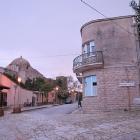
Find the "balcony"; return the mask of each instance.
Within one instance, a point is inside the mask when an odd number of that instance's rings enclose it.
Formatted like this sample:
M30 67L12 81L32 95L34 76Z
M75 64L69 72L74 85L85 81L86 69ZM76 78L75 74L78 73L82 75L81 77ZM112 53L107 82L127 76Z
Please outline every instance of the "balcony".
M97 68L102 68L104 63L103 59L103 55L102 51L95 51L97 52L92 52L83 54L75 58L73 62L73 69L74 73L79 73L89 70Z

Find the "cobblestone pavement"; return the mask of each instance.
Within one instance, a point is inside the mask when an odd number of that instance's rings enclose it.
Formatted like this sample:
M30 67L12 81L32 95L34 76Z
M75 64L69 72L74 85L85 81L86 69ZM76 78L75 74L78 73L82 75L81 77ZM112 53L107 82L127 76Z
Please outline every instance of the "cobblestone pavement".
M0 140L140 140L140 112L118 112L119 111L113 112L96 112L93 114L81 114L83 113L75 114L77 113L69 114L60 113L48 114L44 114L47 109L43 109L41 114L41 109L40 111L26 112L19 114L8 114L3 117L0 118Z

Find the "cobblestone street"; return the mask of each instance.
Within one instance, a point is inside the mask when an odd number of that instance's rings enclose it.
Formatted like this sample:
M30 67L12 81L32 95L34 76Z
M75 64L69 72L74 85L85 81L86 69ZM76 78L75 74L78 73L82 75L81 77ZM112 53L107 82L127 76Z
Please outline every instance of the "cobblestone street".
M140 140L140 112L130 112L132 113L126 112L95 112L95 114L89 114L75 113L69 114L68 112L64 111L59 111L62 110L67 110L65 109L71 110L75 108L77 106L74 104L72 105L66 105L49 108L37 110L30 112L26 112L19 114L8 114L3 117L0 118L0 140ZM47 113L50 112L52 113Z

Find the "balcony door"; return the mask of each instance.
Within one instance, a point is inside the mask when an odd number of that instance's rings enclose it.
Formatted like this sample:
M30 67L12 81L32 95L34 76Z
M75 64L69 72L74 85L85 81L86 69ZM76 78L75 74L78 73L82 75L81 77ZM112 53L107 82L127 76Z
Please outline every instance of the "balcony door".
M85 96L96 96L97 94L97 80L95 75L93 75L91 76L85 77L84 80L84 92Z
M83 54L85 54L85 52L88 56L91 55L94 51L95 53L96 49L94 41L92 41L85 43L83 46Z

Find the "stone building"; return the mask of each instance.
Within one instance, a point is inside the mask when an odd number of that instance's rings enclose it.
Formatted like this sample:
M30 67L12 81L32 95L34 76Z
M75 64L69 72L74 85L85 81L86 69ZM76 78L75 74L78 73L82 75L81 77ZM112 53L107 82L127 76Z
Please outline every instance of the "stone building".
M59 86L55 86L57 87L54 87L52 91L48 92L48 103L51 104L59 104L59 99L57 93L58 95L58 91L60 87Z
M83 91L84 95L83 104L83 110L86 112L91 112L95 110L101 110L124 109L130 109L133 102L134 98L138 97L140 93L139 88L139 79L138 56L138 43L136 34L136 30L134 16L122 16L118 17L105 19L94 20L87 23L83 25L81 29L82 45L82 51L81 55L75 58L73 62L73 70L79 80L83 85Z

